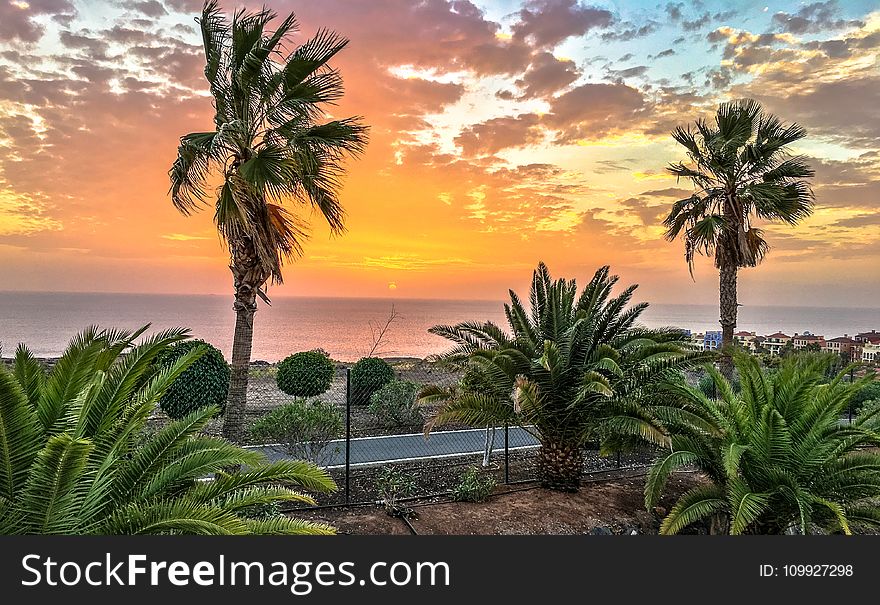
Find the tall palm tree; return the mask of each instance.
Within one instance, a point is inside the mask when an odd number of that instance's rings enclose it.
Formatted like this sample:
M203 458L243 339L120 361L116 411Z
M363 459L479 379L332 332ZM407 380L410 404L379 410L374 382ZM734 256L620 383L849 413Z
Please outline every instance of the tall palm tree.
M668 395L664 409L665 426L671 434L671 451L653 465L645 485L646 505L650 509L657 503L672 472L682 466L696 466L708 481L682 495L662 522L661 533L673 534L698 521L709 519L712 533L809 533L814 525L850 533L852 523L880 526L880 457L876 449L880 442L880 408L868 412L849 426L839 422L853 396L874 377L869 376L853 383L844 380L845 371L826 383L827 356L792 356L783 361L778 371L770 373L752 356L740 353L734 357L742 388L735 390L727 379L712 366L707 368L715 384L715 399L681 380L664 387Z
M317 209L335 234L344 230L344 212L338 196L343 158L360 154L367 143L367 129L357 117L323 122L327 105L332 105L344 94L340 73L327 64L349 41L323 28L303 45L289 50L290 36L298 29L294 14L280 22L274 32L267 29L277 14L265 8L257 12L237 11L229 24L214 0L205 3L199 22L206 56L205 72L215 109L214 131L189 133L181 138L177 158L170 170L172 204L186 216L207 204L208 185L214 175L220 184L216 191L214 222L230 253L230 267L234 282L236 320L232 356L232 375L225 414L224 435L234 440L243 437L244 410L253 333L253 320L258 296L268 303L265 288L267 282L282 283L282 264L300 255L306 224L282 204L291 200Z
M206 350L195 348L165 367L154 363L171 345L186 338L185 330L169 330L144 338L139 345L134 344L146 328L130 333L89 328L74 339L49 373L23 344L16 352L12 373L0 363L0 534L267 534L332 533L332 527L275 515L260 516L246 511L284 501L314 502L295 488L324 492L336 489L327 472L301 460L268 463L262 455L200 433L218 409L214 406L201 409L152 433L145 430L149 416L172 383ZM247 470L230 475L222 469L246 464Z
M648 304L628 305L637 286L630 286L614 297L611 292L619 278L609 275L609 267L600 268L579 296L575 280L552 280L548 269L542 262L533 274L528 311L513 290L505 307L509 333L491 323L463 323L453 326L435 326L429 331L453 341L456 345L444 358L451 361L466 359L484 370L488 385L481 390L452 391L428 386L421 392L421 402L442 404L426 429L452 420L475 425L518 424L541 441L538 461L542 486L575 492L580 484L585 444L596 439L611 447L622 437L633 436L663 445L669 441L648 409L653 390L671 373L708 358L706 354L687 351L685 335L679 330L646 330L635 323Z
M722 329L722 351L732 345L737 319L737 273L739 268L755 266L763 260L770 248L761 229L754 225L760 221L780 221L794 226L812 213L814 195L806 179L815 175L804 156L791 156L788 147L806 136L804 128L797 124L784 125L778 118L765 112L757 101L745 99L719 105L713 125L701 119L686 128L676 127L671 136L687 150L689 163L670 164L668 171L679 179L686 178L692 181L696 191L689 197L675 202L664 222L667 239L671 241L682 235L685 245L685 257L692 276L695 254L714 256L715 267L720 271L720 322Z

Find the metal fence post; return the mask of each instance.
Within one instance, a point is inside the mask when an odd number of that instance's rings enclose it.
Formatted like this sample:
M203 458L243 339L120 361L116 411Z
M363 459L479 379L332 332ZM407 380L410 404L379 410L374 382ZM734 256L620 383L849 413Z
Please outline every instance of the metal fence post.
M351 389L350 368L345 367L346 385L346 423L345 446L345 503L350 504L350 454L351 432Z
M505 422L504 427L504 480L505 484L510 484L509 471L509 426L507 422Z

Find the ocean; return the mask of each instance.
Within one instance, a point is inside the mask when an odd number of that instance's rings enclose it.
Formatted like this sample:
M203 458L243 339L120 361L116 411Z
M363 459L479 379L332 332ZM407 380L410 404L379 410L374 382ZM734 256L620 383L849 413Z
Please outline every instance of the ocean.
M383 326L394 306L397 317L388 329L384 345L376 352L383 357L423 357L444 351L449 342L426 332L434 324L452 324L467 320L504 322L503 301L484 301L342 298L306 298L290 297L273 299L271 308L261 304L255 319L255 334L252 359L275 362L294 352L322 347L336 360L353 361L366 354L372 346L371 331ZM86 326L96 324L105 327L132 328L151 323L153 330L181 326L190 328L193 336L214 344L229 358L234 322L231 297L216 295L166 295L0 292L0 342L3 356L11 357L17 344L24 341L38 357L51 357L60 355L70 338ZM744 306L740 310L738 329L765 334L781 331L791 334L807 331L830 338L880 328L880 309ZM649 327L674 326L699 331L718 329L716 305L653 304L642 316L642 323Z

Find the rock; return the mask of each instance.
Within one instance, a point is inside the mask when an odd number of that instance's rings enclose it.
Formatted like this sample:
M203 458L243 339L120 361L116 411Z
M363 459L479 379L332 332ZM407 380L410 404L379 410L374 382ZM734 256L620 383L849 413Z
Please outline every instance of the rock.
M613 532L607 527L600 526L594 528L589 531L588 535L613 535Z

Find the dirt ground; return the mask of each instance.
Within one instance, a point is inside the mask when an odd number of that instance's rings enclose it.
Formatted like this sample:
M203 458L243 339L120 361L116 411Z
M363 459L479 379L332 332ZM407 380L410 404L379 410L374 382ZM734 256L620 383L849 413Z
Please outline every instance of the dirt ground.
M542 489L534 484L518 486L500 486L489 500L483 503L437 502L410 505L414 514L408 519L417 534L424 535L578 534L656 534L660 517L679 495L699 483L699 476L692 473L677 473L670 479L660 511L648 512L644 506L644 478L643 474L585 481L577 494L569 494ZM297 517L328 523L337 527L340 534L377 534L410 535L411 531L403 520L389 516L380 506L345 509L330 509L295 512Z

